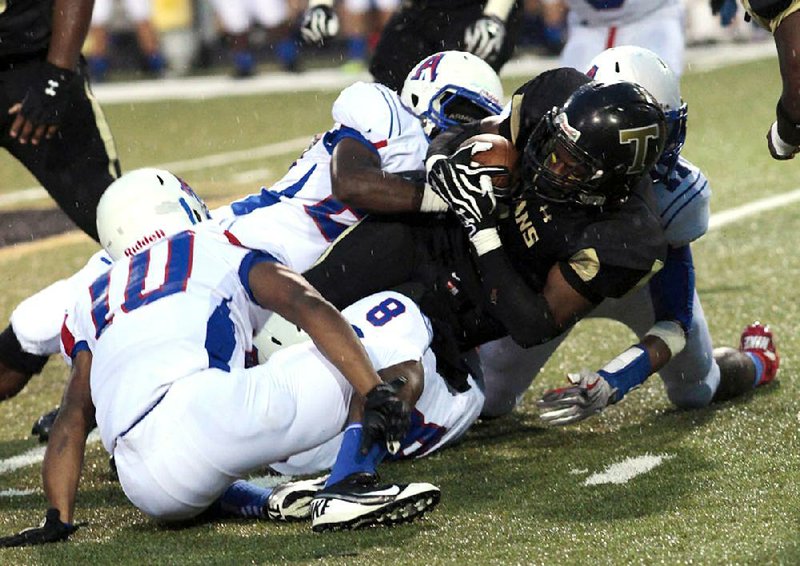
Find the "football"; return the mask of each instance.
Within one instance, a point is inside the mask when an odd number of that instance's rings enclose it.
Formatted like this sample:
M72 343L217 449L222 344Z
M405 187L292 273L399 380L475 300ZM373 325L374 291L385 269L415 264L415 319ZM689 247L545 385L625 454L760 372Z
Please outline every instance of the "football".
M494 187L506 188L511 184L517 161L519 157L519 153L511 141L501 135L495 134L484 133L473 136L464 141L460 147L464 147L477 141L491 143L491 148L485 150L472 155L472 160L474 164L505 167L507 173L496 175L492 177L492 183Z

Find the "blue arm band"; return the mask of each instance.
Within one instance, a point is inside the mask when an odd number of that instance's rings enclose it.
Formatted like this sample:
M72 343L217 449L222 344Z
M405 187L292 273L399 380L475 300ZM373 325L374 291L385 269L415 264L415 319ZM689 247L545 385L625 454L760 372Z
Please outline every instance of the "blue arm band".
M598 372L611 386L617 390L615 401L621 400L627 392L643 383L652 372L652 368L649 356L643 346L635 345L618 356Z
M690 245L669 249L664 267L650 280L649 288L654 308L656 320L676 320L686 332L691 327L693 312L693 302L695 287L695 275Z

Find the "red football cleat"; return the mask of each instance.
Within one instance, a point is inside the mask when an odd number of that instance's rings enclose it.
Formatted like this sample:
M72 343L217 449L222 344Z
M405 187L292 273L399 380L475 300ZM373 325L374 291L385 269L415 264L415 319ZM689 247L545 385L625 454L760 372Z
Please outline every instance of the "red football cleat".
M772 332L769 327L757 321L746 327L742 333L740 341L740 351L749 353L759 358L763 364L764 368L763 374L755 386L763 385L772 381L776 375L780 364L780 358L776 349Z

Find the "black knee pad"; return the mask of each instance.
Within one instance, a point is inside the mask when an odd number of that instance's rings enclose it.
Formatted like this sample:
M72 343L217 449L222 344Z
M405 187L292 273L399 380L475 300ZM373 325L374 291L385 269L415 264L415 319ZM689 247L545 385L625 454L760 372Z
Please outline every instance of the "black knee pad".
M10 324L0 335L0 362L12 369L24 373L34 375L40 373L50 356L44 356L32 354L24 352Z

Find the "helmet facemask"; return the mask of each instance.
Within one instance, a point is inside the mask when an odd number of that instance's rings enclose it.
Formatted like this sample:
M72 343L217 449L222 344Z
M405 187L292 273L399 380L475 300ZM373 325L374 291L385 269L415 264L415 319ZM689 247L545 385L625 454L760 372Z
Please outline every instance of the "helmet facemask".
M620 186L619 197L608 193L613 179L617 178L613 171L607 172L603 170L602 163L581 148L570 134L565 115L555 108L544 115L527 142L522 159L523 195L533 193L551 202L577 204L583 206L599 206L622 203L628 198L627 186Z

